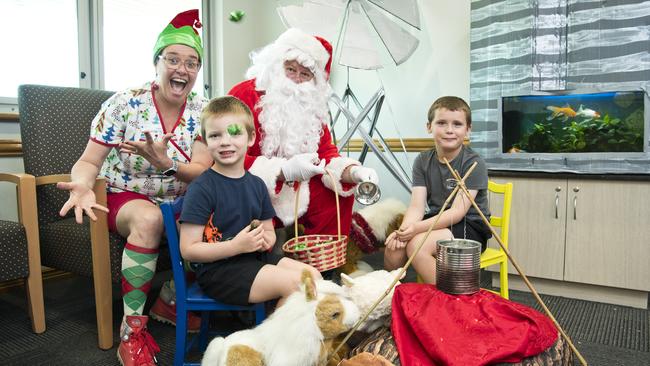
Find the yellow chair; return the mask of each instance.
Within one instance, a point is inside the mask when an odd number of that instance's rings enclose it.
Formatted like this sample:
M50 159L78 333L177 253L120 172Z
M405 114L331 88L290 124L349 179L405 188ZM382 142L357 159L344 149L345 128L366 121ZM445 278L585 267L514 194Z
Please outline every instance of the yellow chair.
M491 198L492 194L499 194L503 195L503 203L501 216L491 215L490 220L491 226L500 228L499 235L504 245L507 249L508 243L508 239L511 207L513 186L511 182L500 184L490 181L488 183L488 189ZM480 258L480 268L484 268L498 264L500 265L500 289L499 293L503 298L508 299L509 295L508 288L508 259L503 249L499 245L498 249L488 248L482 254Z

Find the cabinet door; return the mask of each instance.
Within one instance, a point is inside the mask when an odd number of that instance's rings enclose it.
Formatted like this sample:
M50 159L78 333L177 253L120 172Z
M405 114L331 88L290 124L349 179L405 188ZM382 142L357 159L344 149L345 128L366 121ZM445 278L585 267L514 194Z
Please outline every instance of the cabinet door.
M569 187L567 218L565 273L565 280L593 284L646 291L650 291L650 226L648 220L650 216L650 184L645 182L603 181L585 180L568 180Z
M509 181L513 183L513 195L509 241L509 249L515 260L527 276L551 279L562 280L564 272L564 254L565 238L567 179L539 179L498 177L490 179L501 184ZM509 264L509 273L517 273L515 267ZM490 245L498 245L493 238Z

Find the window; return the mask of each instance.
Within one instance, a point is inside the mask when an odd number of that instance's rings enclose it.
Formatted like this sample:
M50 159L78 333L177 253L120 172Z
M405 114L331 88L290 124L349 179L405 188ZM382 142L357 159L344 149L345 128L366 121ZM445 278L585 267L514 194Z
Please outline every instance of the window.
M3 0L0 4L0 12L3 16L0 25L4 51L0 61L0 98L16 98L18 85L30 83L63 86L79 86L79 69L77 11L76 0Z
M103 18L104 90L120 90L130 87L138 86L147 81L153 81L155 77L155 70L153 64L153 48L159 34L179 12L196 8L201 9L201 0L141 0L137 1L127 0L103 0ZM204 65L199 72L194 88L200 95L204 95L203 86L203 69L206 63L203 59ZM200 34L203 41L205 46L204 34Z

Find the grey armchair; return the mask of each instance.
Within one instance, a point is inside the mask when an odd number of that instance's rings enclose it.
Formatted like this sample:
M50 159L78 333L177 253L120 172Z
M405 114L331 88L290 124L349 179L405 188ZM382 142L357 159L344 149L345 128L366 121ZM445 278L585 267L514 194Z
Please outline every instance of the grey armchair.
M36 205L35 180L33 176L26 174L18 174L0 173L0 182L10 182L16 184L18 216L19 222L0 220L0 231L4 235L0 235L0 282L25 278L28 313L31 320L32 330L36 333L43 333L46 328L45 322L42 278Z
M19 89L18 101L19 105L21 135L25 173L35 176L42 264L46 266L93 278L95 295L99 348L108 349L113 346L112 312L112 280L116 282L120 279L121 258L124 242L119 235L109 234L105 213L97 212L98 221L94 222L87 219L84 225L76 224L72 215L61 219L58 213L69 193L56 189L55 182L68 181L71 168L81 155L88 141L91 121L99 110L102 103L111 96L113 92L85 89L43 86L37 85L21 85ZM105 205L106 201L105 181L99 177L94 188L98 203Z

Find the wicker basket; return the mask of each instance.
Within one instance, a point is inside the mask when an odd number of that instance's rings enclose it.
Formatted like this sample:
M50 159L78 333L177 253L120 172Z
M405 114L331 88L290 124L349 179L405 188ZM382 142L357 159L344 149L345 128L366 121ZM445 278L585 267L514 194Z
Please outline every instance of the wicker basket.
M321 272L340 267L346 263L346 254L348 239L347 235L341 235L340 210L338 192L336 186L336 180L330 171L326 170L333 183L336 204L337 220L337 229L338 235L312 235L298 236L298 207L300 187L296 190L296 200L294 213L295 219L294 229L295 237L287 241L282 247L287 256L299 261L309 264Z

